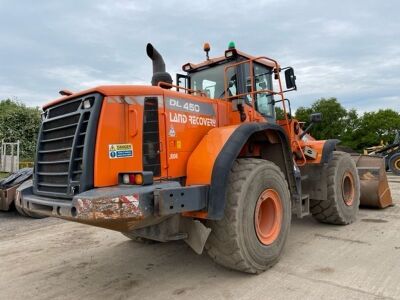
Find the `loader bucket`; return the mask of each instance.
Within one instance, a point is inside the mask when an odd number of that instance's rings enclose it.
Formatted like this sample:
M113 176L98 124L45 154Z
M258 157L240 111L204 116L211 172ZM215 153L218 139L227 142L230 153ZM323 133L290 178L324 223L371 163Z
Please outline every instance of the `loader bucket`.
M360 180L360 205L363 206L377 208L384 208L393 205L391 194L385 169L385 162L382 157L356 154L352 154L352 157L356 164Z

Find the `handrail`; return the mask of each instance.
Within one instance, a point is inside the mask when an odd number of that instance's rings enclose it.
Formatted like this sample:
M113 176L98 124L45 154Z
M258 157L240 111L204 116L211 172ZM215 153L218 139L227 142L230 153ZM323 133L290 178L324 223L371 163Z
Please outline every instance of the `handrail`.
M277 94L277 93L273 91L268 89L264 89L264 90L255 91L239 94L231 96L225 98L226 100L235 99L239 97L242 97L248 95L258 94L263 93L267 93L273 95Z
M281 99L285 120L285 125L289 138L293 137L292 136L292 132L288 116L287 115L287 109L286 109L284 93L282 87L282 83L280 75L280 67L277 61L268 57L264 56L259 56L225 66L224 71L224 99L229 100L233 98L243 97L249 95L251 96L252 100L252 104L253 112L255 109L255 99L254 95L261 93L268 93L274 95L279 95ZM272 62L275 66L273 71L278 81L278 85L279 91L276 92L272 90L267 89L258 91L254 91L254 72L253 63L262 59ZM228 96L228 81L227 74L229 69L237 66L248 63L250 71L251 90L252 91L233 96ZM297 146L302 155L303 162L298 165L303 166L306 162L306 158L302 149L298 141L294 140L291 141L291 144L297 144Z
M158 85L160 87L164 86L173 87L177 89L177 90L182 89L189 92L189 94L191 93L195 94L197 93L204 97L208 97L208 96L205 92L198 90L194 90L187 88L176 85L170 83L164 82L159 82Z
M297 144L297 147L301 153L303 162L300 164L301 163L297 163L298 166L304 166L307 162L307 160L304 153L298 140L294 139L292 143L293 144Z
M227 96L228 85L227 76L227 70L236 66L243 64L249 63L250 72L251 88L251 92L244 93L236 96L241 96L250 95L252 98L252 105L253 109L255 109L254 105L255 101L253 95L257 93L254 92L254 78L253 61L257 61L262 59L270 61L275 65L275 70L274 72L277 76L279 87L279 91L277 92L272 91L274 95L278 95L281 97L284 114L285 118L287 122L287 126L286 127L290 137L291 135L291 129L289 125L289 119L288 121L286 106L284 102L284 97L280 75L278 71L280 67L277 61L271 58L264 56L261 56L252 58L239 62L234 63L229 65L224 68L224 89L225 99L228 100L231 98ZM263 90L266 92L272 92L269 90ZM258 91L261 92L263 91Z

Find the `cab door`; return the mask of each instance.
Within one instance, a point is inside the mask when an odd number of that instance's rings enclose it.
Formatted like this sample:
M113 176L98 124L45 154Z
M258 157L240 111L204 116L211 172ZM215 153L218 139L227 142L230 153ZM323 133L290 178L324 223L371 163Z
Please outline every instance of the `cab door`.
M255 110L259 113L269 122L276 123L275 113L274 102L273 94L269 93L257 93L254 98L255 100ZM273 90L272 76L273 72L272 69L258 63L253 63L254 69L254 91L269 90Z

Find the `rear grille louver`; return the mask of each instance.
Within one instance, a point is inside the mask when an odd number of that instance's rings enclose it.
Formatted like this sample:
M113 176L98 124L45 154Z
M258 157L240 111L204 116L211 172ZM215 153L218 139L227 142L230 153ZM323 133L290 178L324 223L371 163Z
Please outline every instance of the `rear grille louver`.
M34 179L34 189L35 193L41 195L71 199L76 193L84 191L93 186L93 166L95 138L97 130L98 119L101 106L102 98L101 94L93 94L69 101L49 108L44 113L46 117L41 126L37 147L37 155L35 164ZM82 102L88 100L90 101L92 107L84 109Z
M146 97L144 100L143 127L143 170L153 172L153 176L161 176L160 150L159 130L158 113L158 97Z

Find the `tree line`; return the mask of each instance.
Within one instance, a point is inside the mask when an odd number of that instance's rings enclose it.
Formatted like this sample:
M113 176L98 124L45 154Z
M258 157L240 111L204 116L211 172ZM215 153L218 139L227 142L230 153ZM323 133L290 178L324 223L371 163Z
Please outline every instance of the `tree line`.
M376 111L360 114L354 109L345 109L336 98L322 98L317 100L309 106L305 107L299 107L296 111L294 117L300 121L308 123L310 114L318 112L322 113L323 119L321 123L315 124L310 131L311 135L317 139L337 139L341 140L341 145L348 147L359 152L368 147L380 144L382 140L384 144L392 143L397 131L400 130L400 113L392 109L380 109ZM276 110L278 119L283 117L283 110L277 106Z
M0 100L0 141L4 139L4 142L15 142L20 139L20 156L22 160L28 161L32 161L34 156L40 123L41 121L41 110L37 107L28 107L19 101L8 99Z
M377 111L360 114L354 109L345 109L336 98L322 98L317 100L309 106L305 107L299 107L296 111L294 117L300 121L308 123L310 113L319 112L323 114L323 121L313 126L310 133L317 139L340 139L342 145L346 146L361 152L364 148L379 144L382 140L385 143L391 143L394 139L397 130L400 130L400 113L392 109L381 109ZM0 139L9 142L14 142L19 139L21 143L21 156L22 160L32 161L35 153L37 137L41 120L41 110L37 107L29 107L18 101L10 99L0 100ZM276 108L277 118L283 118L283 110L277 106Z

